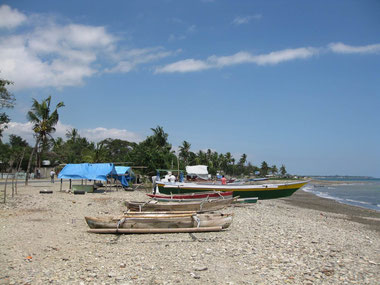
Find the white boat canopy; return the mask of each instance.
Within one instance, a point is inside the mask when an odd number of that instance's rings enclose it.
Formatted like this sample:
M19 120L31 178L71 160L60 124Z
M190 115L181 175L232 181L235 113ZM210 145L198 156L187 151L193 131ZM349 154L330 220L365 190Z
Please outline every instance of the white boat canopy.
M197 176L203 179L208 179L209 177L208 173L207 166L203 165L197 165L193 166L186 166L186 169L187 175L192 176Z

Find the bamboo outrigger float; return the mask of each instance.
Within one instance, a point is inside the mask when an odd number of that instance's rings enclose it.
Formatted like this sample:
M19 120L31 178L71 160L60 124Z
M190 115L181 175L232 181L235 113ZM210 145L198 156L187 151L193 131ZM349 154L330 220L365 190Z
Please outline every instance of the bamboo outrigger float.
M141 211L139 212L146 211L194 211L201 212L214 211L223 209L227 207L237 200L237 197L232 198L213 200L194 201L186 202L161 202L153 200L146 202L132 202L126 201L125 203L128 209L132 211Z
M201 214L193 212L165 213L152 213L146 212L144 213L128 213L120 217L85 217L86 221L92 232L103 233L158 233L181 232L212 231L220 230L228 228L232 222L233 218L233 214L227 214L205 213Z
M205 184L187 183L179 182L173 183L169 183L158 181L156 184L160 194L165 194L169 195L173 194L194 193L200 193L204 191L224 191L233 192L234 197L238 196L241 198L249 198L258 197L259 200L266 199L271 199L285 197L292 195L296 191L308 183L308 181L304 181L292 183L272 184L244 185L235 185Z

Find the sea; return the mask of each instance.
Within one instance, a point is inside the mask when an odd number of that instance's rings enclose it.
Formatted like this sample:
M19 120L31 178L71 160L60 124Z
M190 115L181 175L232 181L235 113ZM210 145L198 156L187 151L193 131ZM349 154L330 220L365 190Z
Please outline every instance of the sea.
M338 202L359 207L375 210L380 212L380 179L376 178L329 177L328 177L313 177L315 180L321 180L330 181L328 185L311 184L311 183L302 188L304 191L312 193L320 197L336 200Z

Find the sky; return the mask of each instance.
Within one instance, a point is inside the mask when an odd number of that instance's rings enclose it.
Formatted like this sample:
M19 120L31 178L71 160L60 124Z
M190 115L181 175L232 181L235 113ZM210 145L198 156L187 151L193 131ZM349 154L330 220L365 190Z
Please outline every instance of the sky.
M263 160L270 165L285 166L289 173L301 175L359 175L380 177L380 1L329 1L247 1L209 0L95 1L19 0L15 1L0 1L0 78L13 81L14 85L9 88L16 98L16 107L5 112L12 118L4 138L12 134L20 135L32 143L32 130L25 116L32 104L32 98L40 101L51 95L53 106L62 100L66 107L59 109L60 117L55 136L65 137L66 130L77 128L80 134L95 142L109 137L139 142L152 134L151 128L162 126L169 135L169 141L175 150L185 140L191 143L191 151L210 149L219 153L231 152L237 160L244 152L252 164L260 166Z

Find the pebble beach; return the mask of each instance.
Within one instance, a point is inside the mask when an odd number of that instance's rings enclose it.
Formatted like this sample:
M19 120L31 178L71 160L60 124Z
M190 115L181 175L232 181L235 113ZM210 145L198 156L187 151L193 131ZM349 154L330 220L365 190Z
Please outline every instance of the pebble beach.
M151 190L140 188L134 191L126 191L113 188L103 193L87 193L83 195L75 195L68 190L69 184L65 181L61 192L59 183L52 184L47 181L41 181L25 186L18 184L18 194L13 198L8 198L6 204L0 203L0 284L379 284L380 276L380 212L340 204L299 190L291 197L280 199L259 201L255 204L237 205L228 208L222 212L234 213L234 221L229 228L221 232L195 233L123 235L105 235L88 233L84 216L121 215L126 209L122 202L126 200L143 201L148 199L145 194ZM40 190L52 190L53 194L40 194Z

